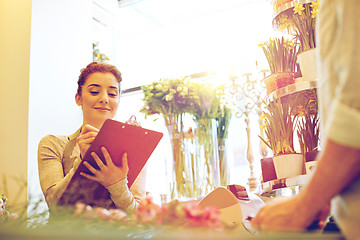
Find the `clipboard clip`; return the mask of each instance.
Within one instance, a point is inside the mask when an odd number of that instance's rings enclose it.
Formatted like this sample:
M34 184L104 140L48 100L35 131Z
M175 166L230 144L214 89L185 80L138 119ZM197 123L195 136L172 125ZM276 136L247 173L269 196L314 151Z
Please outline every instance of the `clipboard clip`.
M139 122L136 120L136 116L134 115L133 115L124 123L131 124L129 125L141 126Z

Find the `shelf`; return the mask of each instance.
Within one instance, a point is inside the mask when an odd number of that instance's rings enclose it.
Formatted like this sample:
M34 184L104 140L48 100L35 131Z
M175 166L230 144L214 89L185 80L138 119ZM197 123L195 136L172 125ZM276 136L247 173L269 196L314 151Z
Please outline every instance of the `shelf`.
M295 83L284 87L277 90L267 96L268 99L271 100L282 97L288 95L298 92L306 90L311 89L317 88L317 80L309 81L304 81L300 78L298 78Z
M273 19L274 19L281 13L291 8L295 7L296 4L305 4L310 3L314 0L294 0L290 2L288 2L282 5L275 10L273 14Z

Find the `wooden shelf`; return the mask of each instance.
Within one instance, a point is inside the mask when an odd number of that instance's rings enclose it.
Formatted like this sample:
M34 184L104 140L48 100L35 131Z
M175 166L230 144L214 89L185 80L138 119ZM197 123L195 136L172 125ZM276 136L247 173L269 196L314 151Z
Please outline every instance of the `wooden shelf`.
M317 80L309 81L303 81L302 78L298 78L295 83L284 87L277 90L267 96L268 99L271 100L282 97L288 95L298 92L306 90L311 89L317 88Z
M275 20L276 17L281 13L291 8L295 7L296 4L305 4L310 3L314 0L294 0L290 2L288 2L282 5L275 10L273 14L273 19Z

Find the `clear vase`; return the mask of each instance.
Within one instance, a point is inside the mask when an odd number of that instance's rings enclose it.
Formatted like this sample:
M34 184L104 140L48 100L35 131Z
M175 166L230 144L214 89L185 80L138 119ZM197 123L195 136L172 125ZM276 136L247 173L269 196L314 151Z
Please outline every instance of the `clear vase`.
M219 159L216 122L214 119L195 119L196 128L195 131L195 139L196 149L195 156L197 163L201 167L197 173L198 185L198 192L199 196L208 194L217 187L220 186Z
M220 185L222 186L226 186L230 184L230 158L228 138L218 138L218 143L219 163L219 167L220 181Z
M198 168L198 165L194 156L195 148L194 142L192 137L189 137L190 134L184 130L188 126L183 122L186 122L186 114L179 114L172 116L166 116L166 125L170 139L172 150L172 175L170 187L171 199L182 199L193 198L197 196L196 184L197 180L196 172Z

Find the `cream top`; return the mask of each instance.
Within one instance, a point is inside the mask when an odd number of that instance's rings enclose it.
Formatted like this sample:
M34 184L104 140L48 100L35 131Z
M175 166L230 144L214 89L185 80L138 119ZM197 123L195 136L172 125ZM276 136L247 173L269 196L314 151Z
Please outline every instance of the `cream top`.
M58 136L50 135L46 136L40 141L38 149L38 163L40 184L47 203L51 211L53 204L56 205L65 190L76 170L81 162L79 147L75 145L70 154L70 156L64 156L64 152L66 145L70 143L70 141L75 141L79 133L79 130L70 136ZM144 167L129 190L126 179L107 187L111 198L117 208L129 213L137 209L140 201L145 195L145 187L146 169Z

